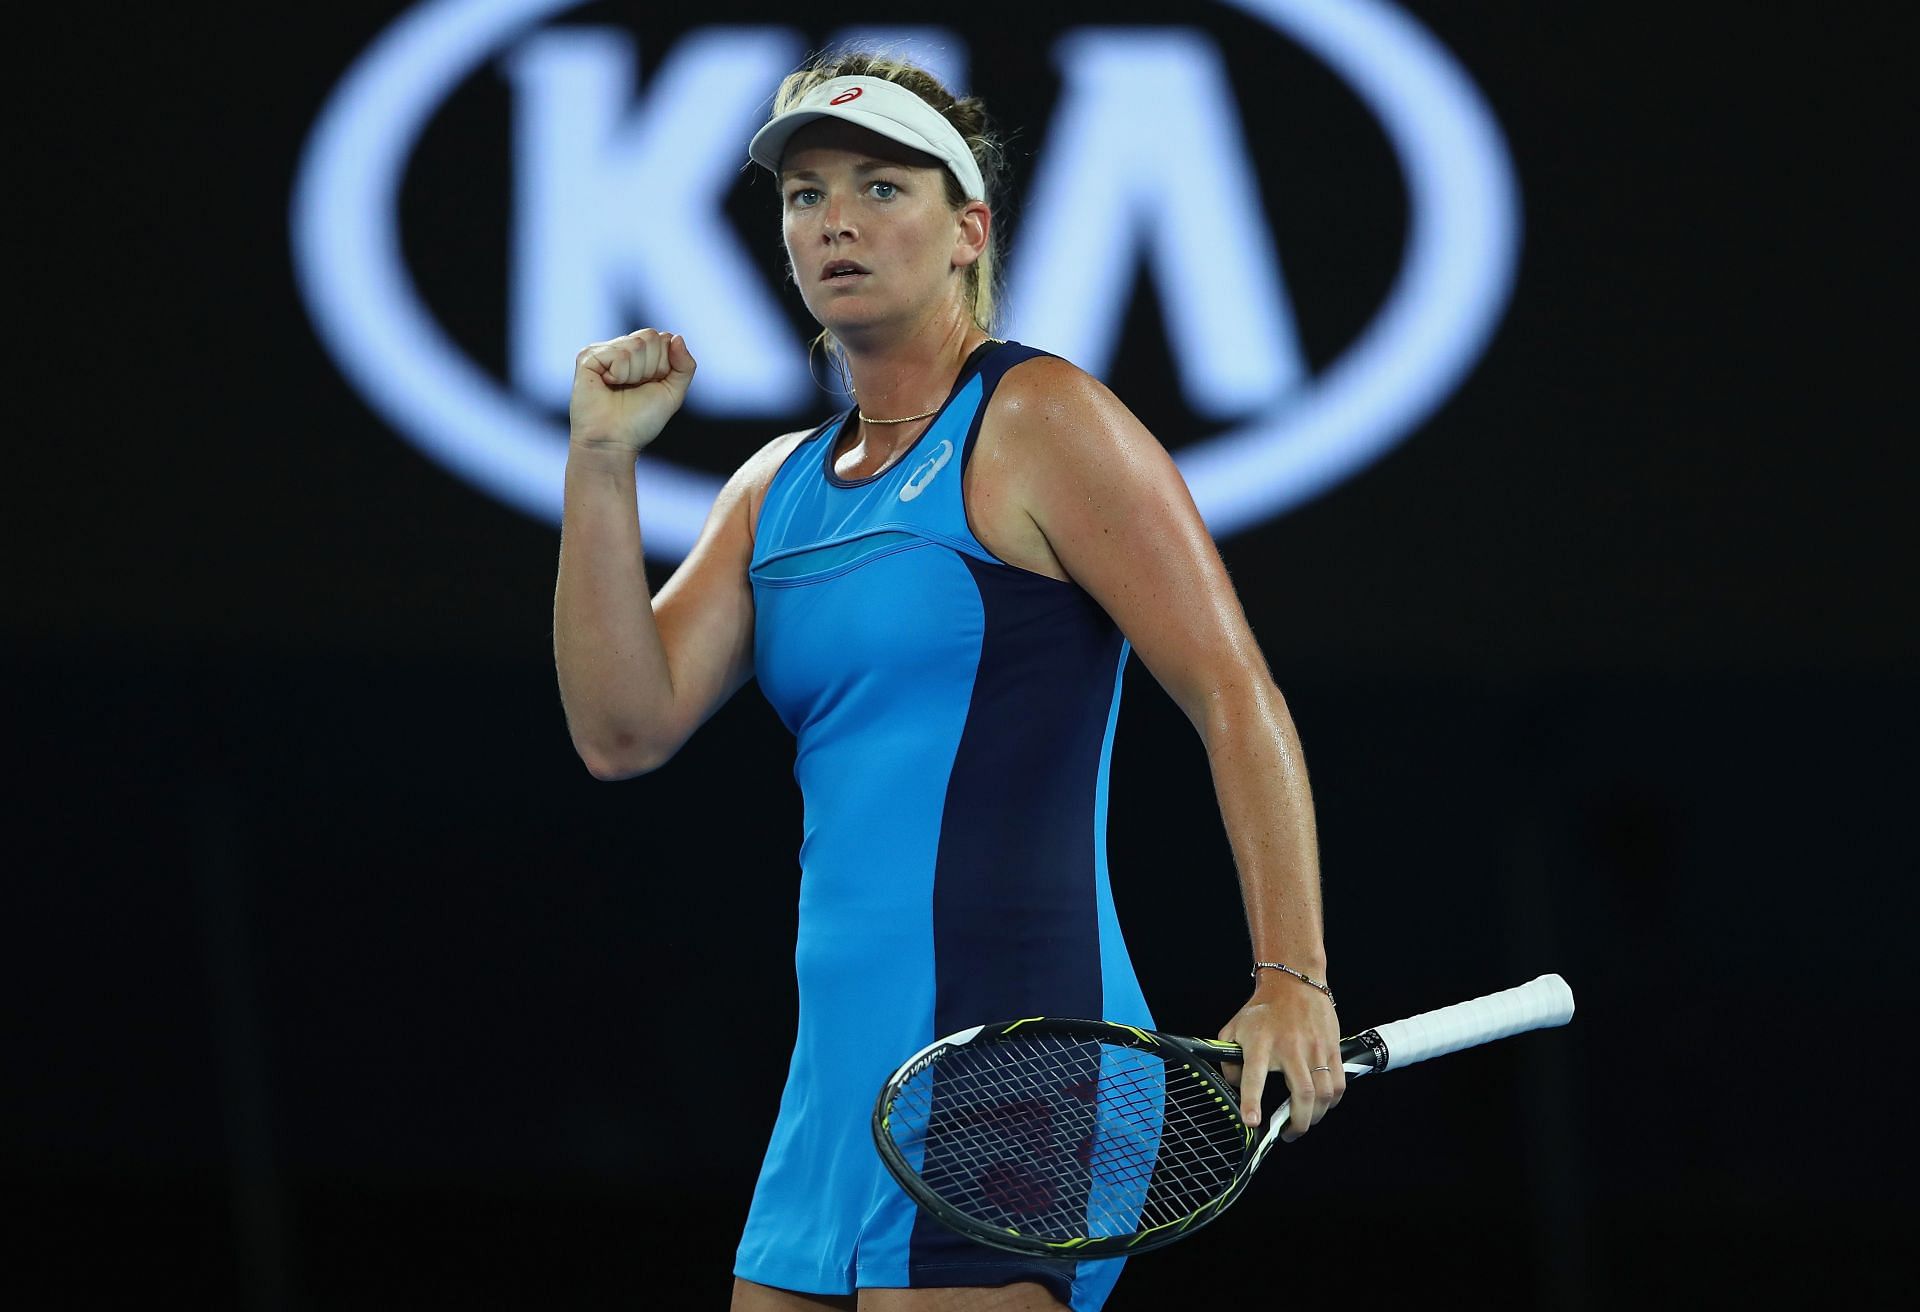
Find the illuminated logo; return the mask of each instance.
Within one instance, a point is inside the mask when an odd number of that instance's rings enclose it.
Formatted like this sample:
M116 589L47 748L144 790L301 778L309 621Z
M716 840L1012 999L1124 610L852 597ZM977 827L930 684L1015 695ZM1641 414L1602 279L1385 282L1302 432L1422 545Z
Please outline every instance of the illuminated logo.
M932 480L949 461L954 453L952 441L943 439L935 449L930 458L917 467L903 484L898 495L901 501L911 501L918 498Z
M544 24L578 0L426 0L398 18L348 70L314 124L296 180L290 230L297 277L319 336L350 382L399 433L459 476L532 516L558 521L566 450L564 412L575 350L651 322L686 335L702 362L687 414L798 427L818 421L819 395L774 286L742 247L722 209L775 86L806 54L804 37L788 27L713 25L682 36L638 89L632 36L620 29ZM1136 270L1147 270L1172 343L1171 373L1189 410L1227 428L1176 453L1208 524L1221 535L1284 512L1374 461L1439 407L1480 355L1510 293L1518 245L1515 185L1496 123L1469 79L1432 37L1387 0L1222 0L1285 35L1340 76L1379 123L1405 178L1407 239L1392 285L1374 317L1337 359L1310 374L1245 141L1242 116L1217 42L1201 29L1081 26L1062 33L1052 51L1060 86L1008 263L1005 335L1045 348L1103 376L1113 363ZM470 359L425 304L402 257L398 198L409 162L435 110L486 64L502 71L512 92L513 188L505 378ZM641 456L640 511L654 552L675 559L691 547L721 480L650 453ZM935 73L964 86L964 40L943 31ZM624 217L640 213L673 243L637 242Z

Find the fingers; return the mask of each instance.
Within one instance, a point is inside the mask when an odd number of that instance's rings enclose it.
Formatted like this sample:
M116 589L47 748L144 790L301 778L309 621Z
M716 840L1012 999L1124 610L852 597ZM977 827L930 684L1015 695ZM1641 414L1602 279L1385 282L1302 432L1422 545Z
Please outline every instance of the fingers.
M1224 1061L1220 1065L1220 1069L1228 1084L1237 1089L1240 1085L1242 1066L1240 1062ZM1218 1040L1236 1043L1234 1023L1230 1022L1224 1027L1215 1035Z
M1312 1076L1304 1070L1299 1070L1295 1064L1282 1071L1289 1090L1289 1118L1287 1127L1281 1134L1282 1141L1290 1143L1304 1135L1320 1118L1326 1110L1314 1085Z
M1324 999L1304 992L1271 1000L1255 997L1221 1031L1219 1037L1241 1045L1244 1062L1222 1064L1222 1074L1238 1091L1242 1122L1250 1128L1263 1122L1261 1103L1270 1072L1278 1072L1284 1081L1288 1097L1284 1124L1275 1124L1268 1132L1290 1143L1306 1133L1341 1101L1347 1081L1338 1053L1337 1027Z
M665 374L666 347L663 336L653 329L643 329L607 344L609 364L605 377L610 384L630 386L655 381Z
M1327 1094L1326 1111L1330 1111L1340 1103L1344 1096L1347 1082L1343 1064L1336 1058L1330 1065L1329 1069L1316 1075L1317 1087L1325 1089Z
M1247 1126L1259 1125L1262 1117L1261 1104L1269 1068L1269 1046L1258 1037L1243 1045L1245 1060L1241 1066L1239 1088L1242 1119Z
M592 343L576 355L576 367L594 373L610 386L635 386L665 380L671 373L690 377L696 364L682 337L648 328L609 341Z
M1291 1142L1305 1134L1336 1106L1344 1095L1346 1082L1343 1067L1336 1062L1312 1064L1302 1075L1289 1070L1287 1076L1292 1108L1288 1129L1282 1133L1282 1142Z
M697 367L697 363L686 345L684 337L674 334L669 337L668 365L674 375L690 379Z

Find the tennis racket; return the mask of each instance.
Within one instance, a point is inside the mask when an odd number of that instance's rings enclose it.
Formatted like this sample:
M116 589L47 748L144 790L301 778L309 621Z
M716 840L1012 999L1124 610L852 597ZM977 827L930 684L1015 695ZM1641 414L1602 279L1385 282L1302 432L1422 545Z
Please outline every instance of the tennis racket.
M1218 1067L1242 1059L1238 1044L1161 1033L1108 1022L1036 1017L977 1027L938 1040L906 1061L881 1090L872 1116L873 1137L886 1167L915 1202L953 1229L978 1242L1023 1254L1078 1259L1134 1255L1183 1238L1219 1215L1241 1193L1289 1118L1283 1103L1260 1136L1242 1122L1236 1094ZM1564 979L1551 973L1524 985L1380 1026L1342 1041L1341 1060L1349 1078L1398 1068L1532 1029L1566 1024L1575 1007Z

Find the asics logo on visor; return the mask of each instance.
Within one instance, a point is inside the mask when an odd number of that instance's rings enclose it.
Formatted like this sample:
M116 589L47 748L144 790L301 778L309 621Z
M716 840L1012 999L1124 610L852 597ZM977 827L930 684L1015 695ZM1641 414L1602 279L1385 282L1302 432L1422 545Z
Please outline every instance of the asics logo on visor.
M849 102L860 97L864 93L864 88L854 87L833 98L828 103L832 105L838 105Z

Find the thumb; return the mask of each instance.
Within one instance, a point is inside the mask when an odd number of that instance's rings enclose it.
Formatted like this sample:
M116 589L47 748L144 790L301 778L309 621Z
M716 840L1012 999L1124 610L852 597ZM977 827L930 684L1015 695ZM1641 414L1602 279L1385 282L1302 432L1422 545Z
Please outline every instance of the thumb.
M673 379L683 387L692 377L697 368L697 363L686 344L684 337L678 334L671 334L668 340L667 362Z

